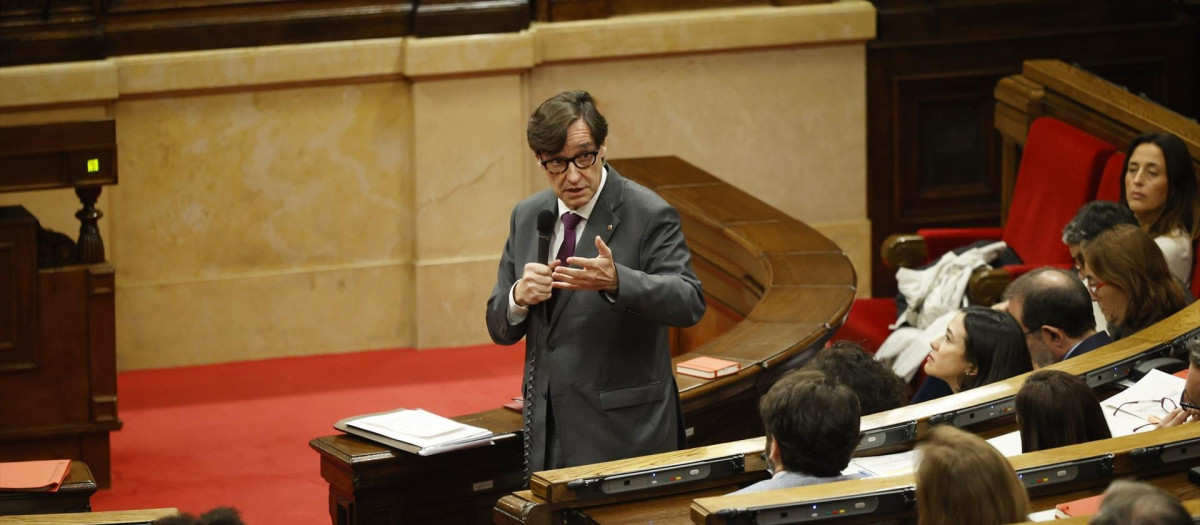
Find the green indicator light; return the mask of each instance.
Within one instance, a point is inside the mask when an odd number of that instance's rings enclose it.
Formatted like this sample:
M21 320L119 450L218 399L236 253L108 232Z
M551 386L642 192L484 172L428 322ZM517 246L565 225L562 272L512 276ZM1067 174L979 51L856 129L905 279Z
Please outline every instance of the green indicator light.
M99 159L87 159L87 173L94 173L99 171Z

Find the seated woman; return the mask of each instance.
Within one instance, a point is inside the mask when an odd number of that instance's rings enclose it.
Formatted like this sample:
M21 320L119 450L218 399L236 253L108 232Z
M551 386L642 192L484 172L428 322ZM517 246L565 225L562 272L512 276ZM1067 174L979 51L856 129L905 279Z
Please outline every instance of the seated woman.
M893 409L907 404L910 390L906 382L885 365L875 360L863 350L859 344L847 341L839 341L824 349L803 368L811 370L820 370L840 383L849 387L857 396L860 402L862 416Z
M1055 370L1040 370L1030 375L1015 397L1016 413L1024 453L1104 439L1112 437L1097 396L1082 379L1067 373Z
M1030 510L1030 504L1026 490L1017 477L1013 468L1003 455L979 436L948 425L938 425L918 447L915 478L918 525L963 524L988 525L1027 521Z
M1102 233L1083 246L1085 265L1083 269L1084 282L1103 313L1108 325L1108 332L1113 339L1117 340L1136 332L1173 314L1190 304L1189 297L1178 281L1171 276L1163 255L1154 241L1141 229L1128 225L1118 225Z
M925 360L924 369L929 377L940 379L949 387L949 391L936 392L923 386L914 397L913 403L920 402L1006 379L1032 370L1032 364L1023 333L1015 319L1008 313L988 308L972 306L966 308L951 320L944 334L930 342L932 350Z
M1141 228L1151 236L1162 251L1171 273L1185 289L1189 287L1193 260L1193 241L1200 236L1200 197L1190 155L1184 142L1173 134L1151 132L1141 135L1134 139L1127 152L1125 175L1122 181L1121 201L1133 211Z

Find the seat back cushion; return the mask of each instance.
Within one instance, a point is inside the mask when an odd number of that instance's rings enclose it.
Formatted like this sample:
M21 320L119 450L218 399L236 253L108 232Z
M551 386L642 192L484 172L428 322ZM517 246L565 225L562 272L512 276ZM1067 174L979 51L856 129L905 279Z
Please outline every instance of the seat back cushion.
M1025 264L1069 264L1071 260L1068 250L1061 242L1061 231L1082 205L1090 201L1095 195L1105 163L1116 151L1112 145L1059 120L1048 117L1043 117L1034 121L1030 128L1019 170L1002 238Z
M1099 200L1113 202L1119 202L1121 195L1121 181L1124 176L1126 156L1124 152L1117 152L1109 158L1104 168L1096 195L1095 200Z

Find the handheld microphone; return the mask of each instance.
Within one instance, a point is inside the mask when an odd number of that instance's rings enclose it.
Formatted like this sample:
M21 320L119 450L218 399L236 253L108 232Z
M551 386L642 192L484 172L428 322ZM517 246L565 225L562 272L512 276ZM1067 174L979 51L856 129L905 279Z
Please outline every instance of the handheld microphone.
M538 257L537 262L545 265L548 261L552 234L555 221L555 214L550 210L543 210L539 212L536 225L538 233Z

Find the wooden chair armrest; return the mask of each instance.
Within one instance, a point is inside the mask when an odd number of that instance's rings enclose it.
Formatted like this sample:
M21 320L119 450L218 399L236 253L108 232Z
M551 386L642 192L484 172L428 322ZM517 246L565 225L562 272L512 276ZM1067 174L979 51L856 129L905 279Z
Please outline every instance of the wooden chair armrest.
M981 268L974 271L968 281L967 295L972 304L982 306L990 306L998 302L1009 284L1014 278L1008 270L1003 268L985 269Z
M891 269L906 268L914 268L924 263L927 259L927 249L924 237L914 234L893 234L886 238L881 247L881 254L885 264Z

